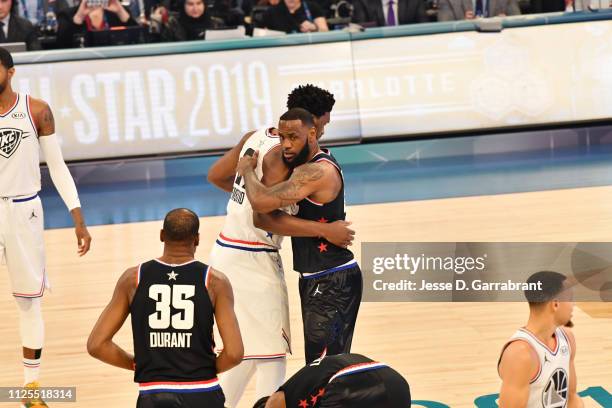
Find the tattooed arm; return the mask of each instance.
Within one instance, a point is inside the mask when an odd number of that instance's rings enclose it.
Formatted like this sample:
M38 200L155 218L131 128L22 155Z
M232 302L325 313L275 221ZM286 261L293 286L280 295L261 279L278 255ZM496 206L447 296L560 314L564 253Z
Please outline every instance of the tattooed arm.
M266 213L298 202L331 183L335 183L334 179L336 170L324 164L318 163L307 163L296 168L289 179L273 186L267 187L259 181L252 166L252 162L256 162L257 157L255 154L252 158L243 158L239 164L238 170L244 177L247 195L254 211L262 213Z
M39 137L47 136L51 135L55 133L55 123L53 114L49 106L43 101L32 98L31 100L32 108L34 115L37 119L37 129Z

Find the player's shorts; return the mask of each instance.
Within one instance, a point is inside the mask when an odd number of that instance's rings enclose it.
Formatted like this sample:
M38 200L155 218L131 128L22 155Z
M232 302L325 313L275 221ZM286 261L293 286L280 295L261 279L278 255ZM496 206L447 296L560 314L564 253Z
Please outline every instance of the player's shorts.
M138 398L136 408L220 408L224 408L225 398L223 393L220 389L215 391L180 393L163 392L159 393L144 394L140 394Z
M281 257L278 252L254 251L240 249L223 246L222 242L214 244L210 257L210 265L227 276L232 286L234 297L234 310L239 324L244 346L244 359L265 359L284 358L290 350L290 332L288 298L287 291ZM221 349L221 338L215 330L215 344Z
M33 298L42 296L48 284L45 272L44 224L42 203L37 194L27 196L10 198L0 198L0 255L6 263L12 288L13 296L20 297Z
M309 276L303 274L299 282L299 288L304 332L306 365L310 363L321 356L325 349L328 355L344 354L350 352L357 316L362 296L363 286L362 273L356 261L352 261L346 265Z
M407 408L411 407L411 396L408 382L397 372L388 366L377 369L353 374L336 378L328 384L318 406L320 408Z

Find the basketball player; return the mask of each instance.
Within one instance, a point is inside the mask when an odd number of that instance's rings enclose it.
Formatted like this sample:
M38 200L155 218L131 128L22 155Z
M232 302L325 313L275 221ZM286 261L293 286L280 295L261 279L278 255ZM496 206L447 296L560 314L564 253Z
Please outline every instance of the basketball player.
M524 291L529 304L530 315L526 326L516 332L502 350L498 365L498 371L502 381L499 403L500 408L580 408L584 406L577 392L577 383L574 363L576 352L576 342L572 331L567 327L571 320L573 307L572 292L564 275L556 272L542 271L534 274L528 279L528 283L541 282L542 291Z
M266 214L276 209L297 204L299 208L296 217L324 224L345 219L344 200L344 183L340 167L329 151L320 149L313 115L303 109L293 108L280 117L279 130L283 160L293 170L289 179L271 187L264 185L257 177L254 168L257 163L257 155L241 157L236 171L244 178L247 195L254 211L262 214L255 214L255 227L278 234L289 215L275 213L271 215ZM306 363L310 363L326 349L330 355L350 352L353 333L362 293L362 279L361 272L351 251L328 240L323 236L319 237L293 236L292 242L294 269L300 273L300 291L304 331Z
M241 335L233 309L233 297L231 285L223 274L193 259L199 240L199 218L189 209L174 209L166 215L160 237L164 245L163 256L129 269L120 277L111 300L100 316L88 339L87 347L90 354L104 362L122 368L135 371L134 379L140 386L137 408L199 408L204 407L223 408L225 399L216 375L233 367L241 361L243 354ZM122 326L129 313L131 320L135 356L130 355L113 341L113 337ZM214 317L226 348L215 357L213 335Z
M246 134L240 143L229 151L212 166L208 174L208 180L222 189L232 193L228 202L225 224L211 253L210 262L214 268L225 271L234 288L236 313L244 340L245 350L244 361L237 367L220 376L220 381L226 397L226 406L233 407L238 404L250 379L256 374L256 398L269 395L277 389L285 379L286 367L286 353L290 351L290 332L287 293L281 259L278 253L284 235L307 236L323 236L340 246L347 246L352 242L353 231L348 228L349 223L342 221L325 225L315 222L290 217L291 221L281 233L272 234L254 227L252 207L245 195L243 179L234 175L239 156L256 150L260 151L257 175L265 185L273 185L289 177L289 168L282 160L277 130L265 128ZM297 88L289 95L288 104L305 103L320 112L318 133L322 135L334 102L333 96L322 89L310 85Z
M362 355L356 354L342 354L321 357L300 370L275 392L269 397L262 398L255 404L253 408L284 408L288 407L307 408L311 407L330 408L409 408L411 404L410 388L405 379L397 372L385 364L376 362Z
M39 149L43 152L54 184L72 216L75 227L78 248L77 253L81 256L89 251L91 240L81 211L78 193L71 175L63 159L55 129L53 114L45 102L13 91L11 84L15 71L12 55L5 48L0 48L0 127L0 214L0 256L6 260L13 294L19 308L20 331L23 349L24 381L26 388L37 388L44 337L44 328L40 299L48 285L45 269L45 259L43 235L44 226L42 205L38 193L41 188L39 160ZM42 400L22 400L24 407L47 406Z
M313 85L308 84L303 86L299 86L292 90L288 97L286 105L288 109L299 108L305 109L313 114L317 130L318 138L320 138L324 135L325 127L330 121L331 112L335 103L334 95L323 89ZM211 166L207 175L208 181L221 189L231 193L234 186L235 172L242 148L247 139L255 132L249 132L243 137L239 143L227 152ZM287 175L286 170L281 169L277 169ZM280 146L278 146L279 156L280 158ZM281 160L277 161L285 165ZM276 163L268 163L272 165Z

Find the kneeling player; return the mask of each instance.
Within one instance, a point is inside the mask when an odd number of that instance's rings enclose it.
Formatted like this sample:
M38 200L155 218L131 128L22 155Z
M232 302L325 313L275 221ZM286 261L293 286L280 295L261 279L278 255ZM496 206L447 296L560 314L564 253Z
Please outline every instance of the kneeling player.
M291 407L306 408L310 407L331 408L349 407L354 408L408 408L412 405L409 386L405 379L397 372L385 364L374 361L362 355L356 354L341 354L332 356L323 356L300 370L283 385L271 396L260 399L253 408L280 408Z

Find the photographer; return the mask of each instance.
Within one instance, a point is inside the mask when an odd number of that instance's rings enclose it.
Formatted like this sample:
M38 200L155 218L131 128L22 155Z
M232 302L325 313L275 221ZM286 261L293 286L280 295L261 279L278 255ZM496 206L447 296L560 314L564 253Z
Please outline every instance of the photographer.
M75 35L93 31L100 31L109 30L113 27L132 26L138 26L137 22L133 19L128 11L120 4L119 0L82 0L78 7L74 7L58 14L58 27L57 42L58 48L70 48L74 46L74 41Z

